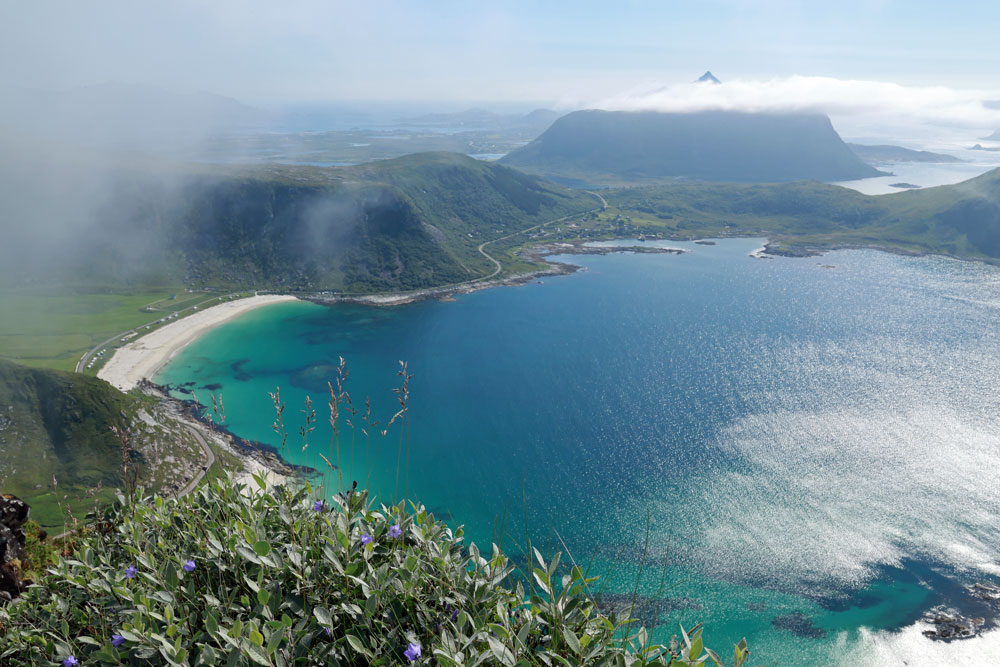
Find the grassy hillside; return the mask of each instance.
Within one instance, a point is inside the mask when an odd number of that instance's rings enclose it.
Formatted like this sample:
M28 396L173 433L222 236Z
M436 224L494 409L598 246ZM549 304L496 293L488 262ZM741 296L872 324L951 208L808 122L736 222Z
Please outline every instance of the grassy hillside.
M611 185L681 179L704 181L753 182L779 182L806 179L829 181L856 179L878 175L878 171L863 162L841 139L824 115L798 113L751 113L720 111L683 113L588 111L573 112L557 120L548 130L530 144L507 155L501 162L566 183Z
M184 485L203 464L204 452L190 434L170 419L154 401L119 392L104 381L79 374L29 368L0 359L0 491L20 496L32 506L32 517L47 529L59 531L75 517L82 520L97 502L109 501L115 487L122 487L121 444L110 427L128 428L130 456L141 485L168 493ZM213 477L224 467L238 465L232 454L215 449L216 461L209 473Z
M137 402L98 379L70 373L26 368L0 359L0 453L5 479L0 486L4 492L14 493L29 502L45 523L52 524L59 513L55 505L56 497L82 495L88 488L119 485L120 445L109 426L126 427L140 408ZM53 477L59 486L53 489Z
M671 237L758 235L771 237L775 250L798 253L814 248L855 245L921 253L930 252L971 259L1000 260L1000 168L963 183L870 197L845 188L812 182L762 185L697 184L639 187L606 192L610 208L602 217L588 222L591 228L613 229L616 220L620 233L651 233Z
M124 290L120 288L78 287L73 286L0 288L0 356L29 366L71 371L86 351L111 338L110 347L121 343L115 335L136 327L158 327L157 320L175 312L187 313L192 306L204 307L218 301L219 295L213 292L187 292L180 285L172 287L153 287Z
M9 195L7 220L16 220L14 241L0 252L5 282L19 285L49 283L97 284L114 288L139 284L242 287L300 290L391 291L450 284L486 275L494 268L475 248L493 236L593 208L593 198L502 166L456 154L427 153L351 168L324 168L271 165L245 168L202 165L113 165L96 175L85 167L86 177L71 187L73 166L59 165L56 182L11 172L0 183L0 194ZM52 196L81 202L72 212L44 205ZM43 236L32 231L62 218L70 221ZM25 255L42 254L39 261L26 261Z

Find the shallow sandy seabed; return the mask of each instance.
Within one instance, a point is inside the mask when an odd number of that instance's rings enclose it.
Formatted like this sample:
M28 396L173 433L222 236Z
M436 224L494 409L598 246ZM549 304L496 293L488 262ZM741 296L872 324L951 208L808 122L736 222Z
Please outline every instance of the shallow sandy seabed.
M166 325L117 349L112 357L98 373L98 377L105 380L122 391L130 391L144 378L150 378L183 348L213 328L259 307L283 302L294 301L296 297L284 295L259 295L216 305Z

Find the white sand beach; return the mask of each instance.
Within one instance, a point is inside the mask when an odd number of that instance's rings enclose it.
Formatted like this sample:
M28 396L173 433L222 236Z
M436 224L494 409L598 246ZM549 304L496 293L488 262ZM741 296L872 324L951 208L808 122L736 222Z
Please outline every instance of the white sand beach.
M122 391L133 389L143 378L150 378L179 351L211 329L261 306L297 300L295 296L281 295L259 295L233 301L221 303L168 324L117 349L112 357L98 373L98 377L105 380Z

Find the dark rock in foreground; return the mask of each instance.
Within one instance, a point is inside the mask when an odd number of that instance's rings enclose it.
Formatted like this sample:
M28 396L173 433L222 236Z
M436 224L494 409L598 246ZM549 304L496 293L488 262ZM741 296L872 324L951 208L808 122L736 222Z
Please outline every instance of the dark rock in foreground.
M6 494L0 496L0 603L7 602L19 596L27 584L21 577L20 572L27 563L27 555L25 549L25 536L22 528L30 513L30 508L27 503L12 495Z

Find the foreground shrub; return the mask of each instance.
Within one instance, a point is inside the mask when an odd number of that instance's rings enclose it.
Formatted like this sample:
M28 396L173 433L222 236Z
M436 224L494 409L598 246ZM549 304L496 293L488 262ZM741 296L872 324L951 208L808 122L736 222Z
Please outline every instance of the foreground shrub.
M618 619L599 614L587 593L589 582L578 567L557 578L558 556L548 563L536 552L539 567L533 571L537 594L529 597L496 546L488 559L473 545L463 548L462 529L452 530L419 507L391 506L372 507L365 493L349 493L327 501L317 500L309 487L269 487L261 477L252 488L221 478L180 499L146 498L128 507L123 497L77 542L72 558L58 558L45 580L29 588L22 599L0 611L0 664L99 665L364 665L429 664L452 665L679 665L722 664L703 644L698 629L678 647L646 646L646 633ZM735 664L742 664L746 651L744 643L736 647Z

